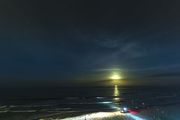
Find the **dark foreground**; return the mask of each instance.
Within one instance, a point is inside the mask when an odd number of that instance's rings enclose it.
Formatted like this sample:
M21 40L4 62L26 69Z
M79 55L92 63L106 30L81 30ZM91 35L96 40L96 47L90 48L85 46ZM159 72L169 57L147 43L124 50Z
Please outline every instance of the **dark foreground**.
M179 113L180 109L180 89L175 87L169 88L171 87L121 87L116 86L112 87L104 87L82 88L83 87L74 88L68 87L64 88L60 88L46 89L24 89L23 91L16 89L11 89L4 94L1 91L1 96L3 96L1 100L0 113L0 120L57 120L61 119L70 120L116 120L162 120L178 120L180 117ZM131 110L135 108L139 111L135 113L131 112L125 113L121 113L120 109L126 107Z

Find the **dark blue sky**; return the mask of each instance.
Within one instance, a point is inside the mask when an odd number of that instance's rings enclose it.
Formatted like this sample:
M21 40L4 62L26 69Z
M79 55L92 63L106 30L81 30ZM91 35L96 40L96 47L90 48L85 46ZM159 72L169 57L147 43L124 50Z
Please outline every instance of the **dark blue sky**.
M136 85L147 84L165 85L172 84L180 84L180 70L180 33L180 9L179 7L180 3L178 0L172 1L162 0L133 1L135 0L117 1L100 0L96 1L72 0L63 0L59 1L53 0L49 1L45 0L35 0L30 1L22 0L18 1L10 0L2 0L0 3L0 45L0 81L1 85L9 86L14 85L25 85L29 84L36 85L48 84L57 86L74 84L75 82L80 81L87 84L97 82L103 84L105 78L108 74L116 69L120 70L128 84Z

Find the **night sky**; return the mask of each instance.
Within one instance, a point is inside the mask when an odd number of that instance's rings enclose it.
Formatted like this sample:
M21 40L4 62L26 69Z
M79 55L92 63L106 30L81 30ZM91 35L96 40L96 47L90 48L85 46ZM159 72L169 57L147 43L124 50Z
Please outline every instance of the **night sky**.
M0 86L48 86L89 85L109 85L108 76L114 71L119 72L123 75L122 85L180 85L180 6L180 0L119 0L115 1L111 0L27 0L1 0L0 3Z

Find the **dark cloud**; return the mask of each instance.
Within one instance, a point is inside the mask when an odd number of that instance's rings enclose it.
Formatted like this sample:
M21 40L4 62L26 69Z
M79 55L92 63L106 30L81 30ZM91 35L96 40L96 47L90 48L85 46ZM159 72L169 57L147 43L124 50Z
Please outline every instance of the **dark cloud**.
M148 77L159 78L163 78L161 77L166 78L172 78L173 77L180 78L180 72L171 72L167 73L163 73L155 74Z

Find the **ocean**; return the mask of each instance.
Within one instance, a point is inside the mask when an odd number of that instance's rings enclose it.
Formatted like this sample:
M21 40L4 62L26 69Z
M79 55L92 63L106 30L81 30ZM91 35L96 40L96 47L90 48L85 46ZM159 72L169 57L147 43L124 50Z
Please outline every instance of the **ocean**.
M121 87L116 85L111 87L67 87L45 88L10 88L8 89L2 88L0 92L1 99L0 100L0 120L33 120L48 119L52 118L54 119L58 118L61 119L75 116L85 114L97 112L114 112L118 110L123 107L141 110L145 110L157 107L157 108L166 106L179 105L180 103L180 88L176 87L149 87Z

